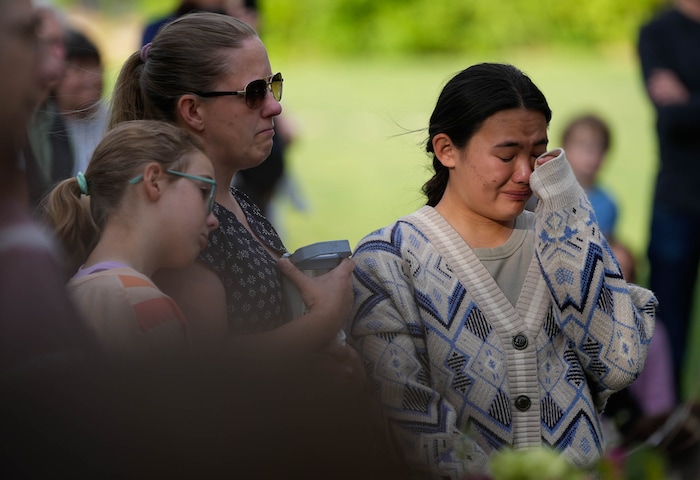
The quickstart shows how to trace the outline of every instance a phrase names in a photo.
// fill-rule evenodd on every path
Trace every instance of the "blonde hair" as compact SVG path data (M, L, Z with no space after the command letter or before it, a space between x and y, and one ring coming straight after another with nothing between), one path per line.
M122 123L107 133L95 150L84 176L89 201L84 197L78 177L66 179L54 187L43 203L43 220L53 231L65 249L72 267L77 269L85 260L96 243L109 217L121 204L130 180L138 175L147 164L156 162L166 169L184 169L183 158L194 151L204 152L202 144L195 137L173 124L147 120L136 120Z

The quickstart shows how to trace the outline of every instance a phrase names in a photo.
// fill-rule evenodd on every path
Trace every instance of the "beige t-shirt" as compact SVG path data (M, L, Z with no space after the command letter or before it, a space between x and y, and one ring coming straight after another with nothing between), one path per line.
M118 357L127 358L145 355L176 354L184 351L188 343L187 323L180 309L175 302L156 287L148 277L128 267L102 269L83 276L77 275L68 282L67 289L74 302L82 314L90 329L94 332L105 351Z
M515 228L509 239L502 245L492 248L481 248L473 249L475 254L487 269L512 305L516 306L530 264L534 254L534 213L525 210L516 220Z

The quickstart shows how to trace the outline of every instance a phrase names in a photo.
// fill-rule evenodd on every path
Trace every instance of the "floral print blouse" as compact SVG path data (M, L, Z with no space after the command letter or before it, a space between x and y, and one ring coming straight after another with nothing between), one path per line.
M216 202L213 211L220 224L218 228L210 234L208 246L201 252L198 260L216 272L219 276L225 288L230 335L263 331L275 328L288 321L289 313L284 298L282 284L282 274L278 268L276 261L260 243L250 233L231 211ZM251 228L260 241L281 256L286 250L278 234L270 223L244 193L232 187L232 194L241 207Z

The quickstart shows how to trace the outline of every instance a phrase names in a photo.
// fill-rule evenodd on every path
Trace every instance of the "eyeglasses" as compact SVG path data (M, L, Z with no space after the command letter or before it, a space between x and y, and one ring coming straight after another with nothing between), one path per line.
M176 176L184 177L188 179L203 182L212 186L210 189L202 189L202 196L206 203L206 211L207 215L212 213L215 201L216 187L216 181L213 179L189 174L173 170L166 170L167 173ZM143 180L143 173L129 180L129 184L136 184Z
M223 96L236 95L245 96L246 104L250 109L256 109L262 106L269 89L276 101L281 102L283 82L282 73L277 73L264 78L252 81L245 86L244 90L238 91L223 91L197 92L193 93L198 96L207 98Z

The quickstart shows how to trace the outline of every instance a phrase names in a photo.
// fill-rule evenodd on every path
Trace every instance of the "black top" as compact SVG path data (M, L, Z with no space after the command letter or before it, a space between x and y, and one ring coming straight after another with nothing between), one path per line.
M218 273L226 291L229 332L235 334L264 331L272 329L286 322L289 316L283 295L281 276L276 261L239 221L231 211L216 203L213 211L220 223L219 227L210 234L208 244L199 257L199 261ZM232 194L243 210L249 225L261 242L280 255L287 252L277 232L256 206L241 192L231 187Z
M690 92L691 98L687 104L660 107L655 105L657 117L656 121L660 158L660 168L657 179L656 192L656 201L675 209L700 213L700 190L697 185L700 174L700 24L673 9L660 15L641 28L639 37L638 48L645 83L654 69L661 68L673 70Z

